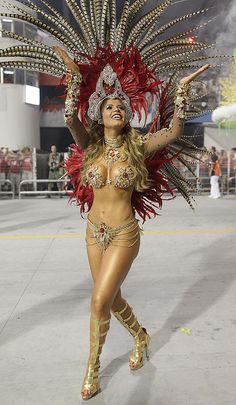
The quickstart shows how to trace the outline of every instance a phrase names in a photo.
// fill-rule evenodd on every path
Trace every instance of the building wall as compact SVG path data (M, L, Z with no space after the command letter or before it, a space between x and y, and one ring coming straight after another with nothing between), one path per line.
M18 149L24 146L35 147L39 148L40 144L39 110L39 106L28 104L24 102L24 86L11 84L1 84L0 87L0 147L4 146L13 149Z

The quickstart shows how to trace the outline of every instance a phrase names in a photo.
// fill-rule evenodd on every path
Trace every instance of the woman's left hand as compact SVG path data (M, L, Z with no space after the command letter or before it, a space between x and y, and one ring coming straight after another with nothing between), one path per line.
M195 72L181 79L179 83L180 85L192 83L191 82L194 80L200 75L204 72L209 69L210 65L208 64L206 64Z

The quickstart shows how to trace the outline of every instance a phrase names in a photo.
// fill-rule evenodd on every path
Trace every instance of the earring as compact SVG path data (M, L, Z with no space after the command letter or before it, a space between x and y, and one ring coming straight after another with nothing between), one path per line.
M103 120L101 119L102 118L98 119L98 124L102 125L103 124Z

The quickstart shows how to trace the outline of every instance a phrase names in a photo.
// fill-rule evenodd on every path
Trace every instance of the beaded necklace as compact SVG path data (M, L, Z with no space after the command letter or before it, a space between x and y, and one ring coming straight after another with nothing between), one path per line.
M112 138L105 138L104 136L104 141L105 149L103 157L103 159L108 169L106 184L112 184L112 181L110 177L110 172L114 163L119 160L121 160L121 154L119 150L119 149L123 144L123 139L120 137L114 139Z

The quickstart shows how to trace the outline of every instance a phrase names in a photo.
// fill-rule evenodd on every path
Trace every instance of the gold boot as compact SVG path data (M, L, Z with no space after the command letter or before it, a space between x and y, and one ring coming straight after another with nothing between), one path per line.
M100 364L99 359L102 349L109 327L110 319L104 321L91 318L91 333L90 350L90 354L86 374L83 383L81 391L81 395L84 400L88 400L100 392L99 379L99 370ZM106 326L105 332L104 330L104 326Z
M144 356L148 361L149 357L149 351L150 337L145 328L142 327L137 320L136 316L134 314L132 309L126 301L125 307L120 311L113 311L114 316L118 319L134 338L134 349L129 359L129 364L132 371L138 369L142 367L144 363ZM140 340L139 336L142 331L145 333L145 339ZM124 315L128 308L129 310L129 315Z

